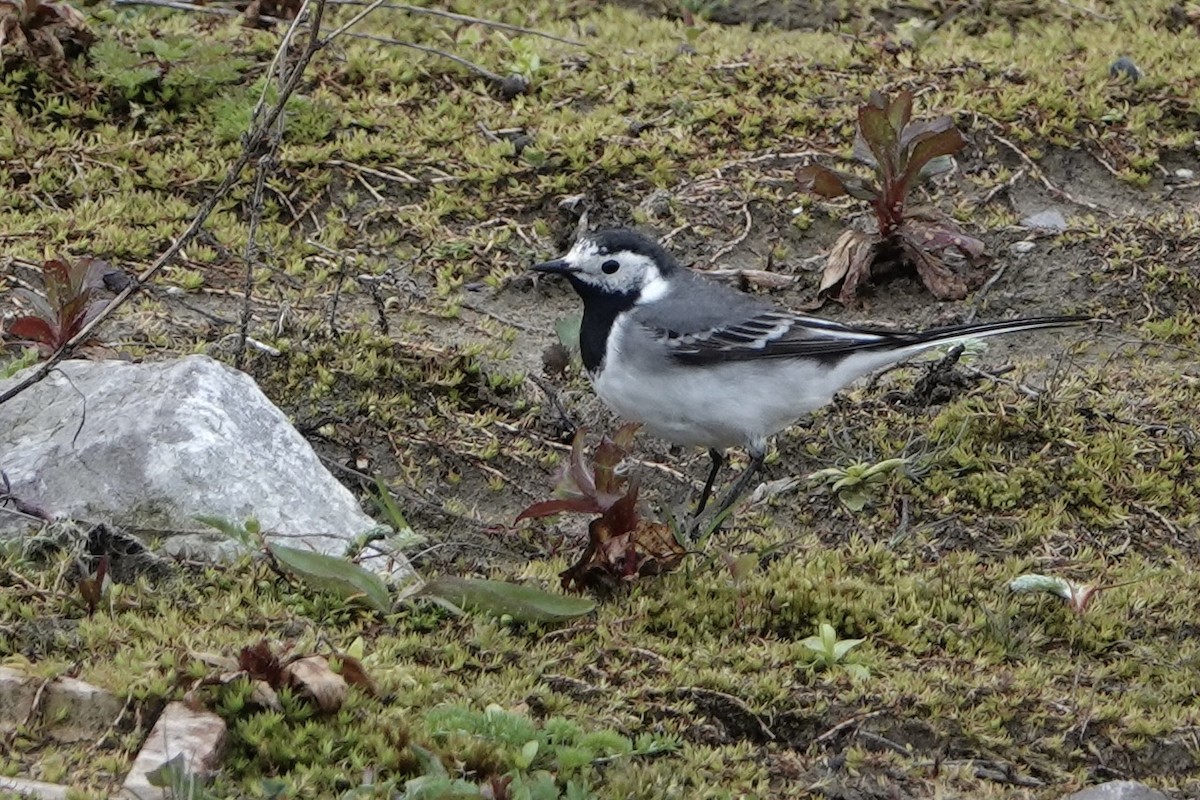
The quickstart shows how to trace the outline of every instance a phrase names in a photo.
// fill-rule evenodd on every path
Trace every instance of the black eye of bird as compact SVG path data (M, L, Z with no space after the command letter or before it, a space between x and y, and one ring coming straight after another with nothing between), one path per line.
M607 260L600 266L603 272L610 275L618 271L620 265L618 261L614 260Z

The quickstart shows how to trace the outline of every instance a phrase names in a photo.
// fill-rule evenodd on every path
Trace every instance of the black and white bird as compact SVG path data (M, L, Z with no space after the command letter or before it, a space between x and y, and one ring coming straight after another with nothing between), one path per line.
M584 302L579 342L583 364L598 396L621 417L641 423L650 434L678 445L707 447L713 462L695 514L703 512L728 447L741 446L748 451L750 463L717 508L718 516L737 501L763 462L769 438L831 400L835 393L857 379L926 350L971 339L1030 330L1067 327L1088 321L1086 317L1058 316L952 326L911 333L852 326L795 313L706 278L681 266L663 246L630 229L613 229L584 236L563 257L532 267L538 272L564 275Z

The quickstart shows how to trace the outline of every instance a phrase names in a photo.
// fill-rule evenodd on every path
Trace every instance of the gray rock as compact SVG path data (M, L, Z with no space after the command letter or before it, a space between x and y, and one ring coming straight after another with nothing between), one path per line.
M163 362L139 364L116 361L65 361L47 377L0 407L0 466L11 481L11 494L56 516L105 523L163 539L166 550L210 557L231 548L225 539L195 520L196 515L210 515L236 523L255 516L270 540L341 556L349 540L376 525L360 508L353 495L326 470L311 447L249 377L203 355ZM0 511L0 535L17 535L30 527L26 518ZM412 570L402 559L392 574L405 578ZM0 391L21 378L20 374L0 383Z
M1087 788L1067 796L1062 800L1170 800L1167 795L1142 783L1134 781L1113 781Z
M1015 255L1024 255L1033 251L1036 247L1036 243L1028 240L1024 240L1011 244L1009 250Z
M1060 232L1067 230L1068 224L1062 212L1056 209L1047 209L1025 217L1020 221L1020 225L1028 229L1033 229Z
M1121 56L1110 65L1109 72L1110 77L1116 79L1123 79L1135 83L1141 80L1143 76L1143 72L1133 60L1126 56Z

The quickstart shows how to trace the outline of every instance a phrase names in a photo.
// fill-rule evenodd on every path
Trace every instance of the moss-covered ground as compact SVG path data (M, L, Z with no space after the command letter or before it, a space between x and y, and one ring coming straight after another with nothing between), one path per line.
M429 545L413 557L423 572L472 572L550 586L581 545L581 521L512 526L519 509L547 495L569 438L547 386L575 423L612 425L579 375L542 376L541 352L576 302L565 287L534 284L524 268L569 244L583 212L588 226L634 223L662 237L692 266L767 269L796 279L772 298L796 308L813 300L820 275L811 269L858 208L799 195L791 171L813 157L832 164L849 158L854 110L872 88L912 88L920 114L951 113L971 142L954 174L921 192L989 244L996 281L961 303L937 303L907 276L872 289L857 309L823 308L832 317L912 326L1043 313L1088 313L1109 319L1104 328L997 343L961 370L951 392L909 397L923 364L859 385L779 439L767 467L770 480L900 456L910 458L854 513L825 487L802 482L747 510L674 575L637 581L570 626L526 626L413 606L385 618L306 591L249 562L124 586L118 605L84 613L64 554L36 560L9 551L0 567L0 656L44 675L71 673L131 698L130 713L108 738L80 749L50 746L34 727L6 737L0 772L65 781L104 797L152 711L206 671L195 652L233 653L263 636L322 653L359 639L381 697L357 693L332 717L286 696L282 713L248 710L235 686L206 695L231 724L232 742L214 796L334 797L372 781L378 797L440 764L476 784L513 769L532 787L538 768L553 774L529 796L627 797L1048 798L1107 778L1140 778L1179 797L1200 797L1200 512L1199 221L1200 13L1190 4L1034 0L988 3L706 3L686 25L683 2L565 3L462 0L454 11L545 30L579 45L381 8L354 30L453 51L498 74L526 73L532 91L507 100L483 78L443 58L371 40L340 38L317 55L292 106L259 226L250 335L281 354L252 350L245 367L356 491L382 476ZM135 273L166 248L233 161L281 34L198 13L99 4L85 11L98 41L67 73L15 67L1 77L0 292L39 285L34 264L48 252L102 257ZM197 351L232 360L239 320L251 192L249 179L214 214L182 258L103 330L113 348L148 360ZM694 492L706 461L642 436L636 443L648 510L671 510ZM1080 616L1051 595L1012 595L1007 582L1025 572L1108 586ZM825 669L803 643L823 623L863 643ZM474 722L481 735L447 734L446 712L481 715L492 704L519 716ZM1050 208L1067 216L1066 233L1031 235L1017 220ZM1144 72L1138 83L1110 78L1109 65L1127 54ZM759 557L735 579L725 563L750 552ZM520 751L531 737L543 743L529 765Z

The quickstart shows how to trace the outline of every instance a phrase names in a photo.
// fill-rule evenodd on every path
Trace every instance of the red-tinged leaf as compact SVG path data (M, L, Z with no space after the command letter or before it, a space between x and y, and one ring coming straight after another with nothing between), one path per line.
M902 226L901 233L914 246L934 252L941 252L953 247L972 260L980 259L985 253L986 247L983 242L961 231L952 220L926 221L909 220Z
M58 315L56 309L50 306L44 297L24 288L19 288L14 290L13 295L28 303L32 308L33 316L39 317L46 321L57 320Z
M602 513L603 510L595 498L578 496L574 497L553 499L534 503L522 511L514 522L519 522L525 519L535 519L565 512L588 513Z
M86 293L75 297L61 307L59 314L61 332L65 339L69 339L79 332L88 309L89 299Z
M584 445L586 429L581 427L576 433L572 443L572 449L569 464L568 476L574 483L579 493L593 498L596 493L596 487L591 472L588 468L584 454Z
M625 482L625 478L616 473L617 468L628 453L628 448L620 445L613 439L605 436L596 448L593 460L594 464L593 473L597 496L612 495L618 493L620 488Z
M56 327L39 318L26 316L13 320L7 327L8 334L19 339L47 346L55 350L61 338L58 334Z
M954 128L953 120L948 116L944 116L933 119L914 121L900 131L900 149L906 153L910 152L915 141L933 134L941 133Z
M885 187L897 175L897 166L898 136L889 119L886 110L870 105L859 107L858 123L862 136L879 166Z
M915 140L906 164L903 179L906 187L912 186L917 180L922 170L933 159L942 156L947 156L957 152L965 146L966 140L956 128L936 133L929 133Z
M44 286L47 300L52 308L58 309L69 302L74 294L72 290L71 271L69 266L65 261L58 259L52 259L44 262L42 266Z
M633 530L637 527L639 520L636 505L640 487L634 481L626 494L618 499L604 512L602 519L611 535L623 534Z
M593 471L597 497L615 493L624 482L624 478L616 473L616 468L623 456L613 442L605 439L597 446Z
M902 131L910 120L913 106L913 94L907 90L901 90L892 100L888 108L888 116L894 131Z
M849 193L843 176L821 165L809 164L796 170L796 178L800 189L830 199L842 196Z

